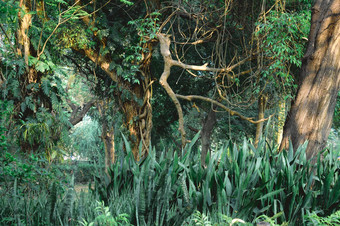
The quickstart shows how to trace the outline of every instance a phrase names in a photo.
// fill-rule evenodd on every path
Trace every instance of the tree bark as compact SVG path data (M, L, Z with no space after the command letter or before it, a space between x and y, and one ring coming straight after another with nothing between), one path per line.
M204 121L201 132L201 143L202 147L201 154L201 164L202 166L206 166L205 161L207 154L210 149L211 140L211 136L215 125L216 123L216 116L215 107L214 107L210 109L210 110Z
M276 144L279 146L282 140L283 134L283 129L285 121L286 104L284 99L280 99L279 102L279 107L277 127L276 136Z
M110 167L115 161L115 155L114 134L114 128L112 124L109 127L109 124L106 119L107 115L107 110L108 102L110 102L110 100L100 100L102 101L97 101L97 106L99 114L101 118L101 123L102 127L101 138L103 142L104 146L105 156L105 172L109 175L108 171Z
M303 61L300 76L300 86L294 102L288 115L284 129L283 139L281 145L280 150L287 149L289 145L289 140L291 140L295 151L299 145L308 140L308 144L306 152L308 160L315 157L325 146L331 128L334 110L339 89L340 79L340 53L339 49L340 45L340 0L317 0L312 10L312 16L311 27L307 49Z
M93 106L95 102L96 101L92 100L86 103L82 106L78 106L70 102L72 101L68 100L67 101L68 105L70 106L72 110L71 115L69 119L69 121L73 126L77 124L81 121L82 121L85 116L92 106Z
M22 9L22 11L19 10L18 15L18 22L19 26L17 32L17 42L18 40L17 51L19 56L23 56L26 68L26 72L28 76L28 81L29 83L34 82L36 82L36 80L28 63L28 58L31 54L30 47L31 44L30 39L28 36L28 32L31 25L32 18L32 14L29 13L31 9L31 1L29 0L20 0L19 5Z
M37 91L32 88L30 89L27 88L28 85L34 83L40 83L43 74L35 69L34 65L29 66L29 56L34 56L36 52L31 43L29 35L29 30L31 26L32 22L32 15L31 11L34 11L31 0L20 0L19 5L20 9L18 11L18 26L16 32L16 41L15 45L16 49L16 53L19 58L22 57L24 61L24 68L23 73L18 76L19 84L20 82L21 92L20 99L14 99L15 106L14 113L15 117L20 119L25 120L29 117L34 117L35 113L39 106L36 101L34 101L34 109L27 107L24 110L22 107L22 103L25 103L27 97L32 97L32 100L38 99L37 96L40 96L45 107L50 107L50 103L43 96L41 91ZM37 142L30 144L27 140L23 139L20 142L20 146L22 151L29 154L35 152L38 148L40 144Z
M105 172L109 175L108 171L111 166L115 161L115 155L114 136L114 131L112 127L111 129L113 130L107 130L106 126L104 125L102 125L102 133L101 137L104 144L105 154Z
M27 89L26 91L26 86L31 83L36 83L40 81L38 74L34 67L30 66L29 65L28 59L32 54L31 42L29 36L28 37L30 27L32 22L32 14L30 14L31 8L31 0L20 0L19 6L23 9L18 11L18 28L16 34L16 38L17 44L16 42L17 52L18 56L24 58L25 66L25 71L24 76L20 76L20 84L22 88L22 96L25 97L29 95Z
M151 96L151 92L148 87L148 90L144 90L143 85L135 85L132 93L135 95L135 98L144 99L144 102L142 106L136 101L132 98L129 100L122 101L122 98L120 98L120 106L125 116L125 120L124 125L128 129L129 133L129 139L131 143L131 150L133 154L136 161L140 161L140 159L147 156L149 151L149 146L151 141L152 119L152 108L150 102ZM142 149L140 154L139 147L140 143L142 145ZM148 80L140 82L149 82Z
M260 95L258 101L258 120L263 120L265 115L265 113L266 97L264 95ZM257 124L256 126L255 145L256 148L257 146L259 141L262 135L263 129L263 122L261 122Z

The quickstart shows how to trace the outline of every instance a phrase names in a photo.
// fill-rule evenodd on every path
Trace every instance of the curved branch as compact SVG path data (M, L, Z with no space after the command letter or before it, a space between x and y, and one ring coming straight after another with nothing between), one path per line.
M177 60L173 60L171 56L170 47L170 36L158 32L157 36L160 43L160 50L164 60L164 69L159 81L159 82L166 91L172 100L176 107L179 119L179 130L181 134L182 140L182 146L184 147L187 142L186 137L186 133L184 127L184 120L182 108L178 98L189 100L193 98L199 99L203 99L210 102L215 104L221 107L230 113L230 114L239 116L240 118L256 124L261 122L259 121L255 121L250 118L243 116L239 113L232 110L226 107L222 104L218 102L211 99L199 96L183 96L175 94L174 92L168 83L167 80L170 75L170 71L172 66L177 66L187 70L205 71L218 72L229 72L244 63L251 58L251 56L244 59L240 61L233 65L229 66L225 68L211 68L207 66L209 64L200 65L202 66L196 65L191 65L185 64Z
M232 110L224 105L212 99L206 97L195 95L191 95L185 96L177 94L176 93L176 97L182 99L189 101L191 101L194 99L196 99L206 101L211 103L215 105L220 107L232 115L236 115L237 116L243 120L245 120L254 124L257 124L268 120L272 115L267 118L262 119L260 120L254 121L253 118L244 116L240 113L236 111Z
M169 49L170 47L170 41L169 36L167 36L163 34L158 34L158 38L160 42L161 52L162 55L164 60L164 69L159 81L159 82L166 91L172 100L176 107L179 118L179 128L178 128L181 134L182 143L182 147L184 147L187 142L186 137L186 133L184 127L184 122L183 111L181 107L180 103L176 96L176 95L168 83L167 80L170 75L170 70L173 65L174 65L173 62L176 62L171 59L171 54Z

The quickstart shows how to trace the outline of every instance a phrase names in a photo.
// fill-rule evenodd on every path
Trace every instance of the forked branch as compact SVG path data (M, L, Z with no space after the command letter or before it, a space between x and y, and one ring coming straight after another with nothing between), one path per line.
M220 107L232 115L236 115L242 119L250 122L256 124L268 120L268 118L256 121L250 118L244 116L238 112L234 111L220 103L216 101L209 98L194 95L188 96L183 96L175 93L170 86L167 81L170 75L171 67L173 66L177 66L187 70L205 71L218 72L229 72L246 62L250 58L246 58L226 68L211 68L207 66L207 64L199 66L197 65L191 65L185 64L177 60L173 60L171 56L170 47L170 36L160 33L157 36L159 40L161 53L163 57L164 61L164 69L159 81L170 97L175 105L179 118L179 130L181 134L183 148L187 142L186 137L186 133L184 127L184 120L182 108L178 98L183 99L190 101L193 99L197 99L210 102Z

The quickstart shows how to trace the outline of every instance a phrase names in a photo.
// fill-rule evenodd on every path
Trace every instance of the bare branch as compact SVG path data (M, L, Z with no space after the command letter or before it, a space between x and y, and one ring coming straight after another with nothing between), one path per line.
M207 64L199 66L200 65L191 65L185 64L177 60L173 60L171 56L170 47L170 36L158 32L157 36L159 40L161 53L163 57L164 61L164 69L159 81L170 97L175 105L179 118L179 130L181 134L183 147L187 142L186 137L186 133L184 127L184 122L183 111L180 103L178 98L185 99L191 101L192 98L208 101L222 108L228 112L232 115L236 115L243 119L255 124L262 121L255 121L251 118L246 117L237 112L230 109L218 102L209 98L204 97L200 96L184 96L176 94L174 92L168 83L167 80L170 75L170 71L172 66L177 66L187 70L203 71L218 72L230 72L235 68L243 64L251 58L252 56L247 57L240 61L226 68L211 68L207 66Z
M163 87L165 89L169 96L172 100L176 107L179 118L179 130L181 134L182 143L182 147L184 147L187 142L186 137L186 133L184 127L184 122L183 111L181 107L180 103L176 96L176 95L168 83L167 80L170 75L170 70L173 65L173 61L174 62L171 58L170 47L170 41L169 36L167 36L163 34L158 34L158 38L160 42L161 53L163 57L164 61L164 70L160 78L159 82Z
M206 101L211 103L215 105L220 107L232 115L235 115L239 117L243 120L245 120L254 124L257 124L268 120L271 116L267 118L260 120L254 121L253 118L243 116L242 114L236 111L232 110L219 102L209 98L201 96L193 95L184 96L182 95L176 94L176 97L182 99L189 101L191 101L194 99Z

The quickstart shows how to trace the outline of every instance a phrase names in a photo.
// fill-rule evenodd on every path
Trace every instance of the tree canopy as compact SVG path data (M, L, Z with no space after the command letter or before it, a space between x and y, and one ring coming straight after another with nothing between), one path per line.
M0 224L9 225L230 225L236 222L252 225L282 224L287 225L338 224L340 217L340 178L339 119L340 105L337 101L340 85L340 0L106 0L0 0Z
M300 71L308 38L312 2L292 0L250 1L184 1L180 0L168 1L155 0L147 1L110 0L82 1L45 0L37 1L26 0L14 1L1 1L1 14L0 18L1 32L0 72L1 98L7 102L11 120L4 122L14 148L19 147L25 152L45 151L50 157L66 151L73 126L78 123L87 115L98 122L108 165L114 161L116 142L125 136L131 144L135 159L139 161L148 154L151 144L165 143L181 150L200 131L203 159L211 145L217 146L222 139L242 140L244 136L254 140L255 146L262 135L263 124L272 117L272 141L279 144L282 134L285 117L299 84L305 81Z

